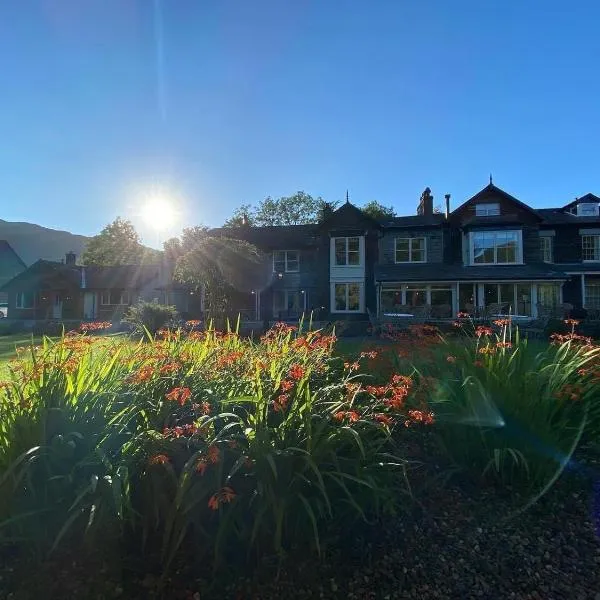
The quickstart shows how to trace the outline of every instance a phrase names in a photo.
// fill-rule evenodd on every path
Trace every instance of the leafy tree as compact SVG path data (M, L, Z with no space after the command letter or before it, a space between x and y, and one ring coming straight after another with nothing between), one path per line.
M225 222L225 227L238 227L243 225L245 218L248 226L264 226L305 224L318 222L319 214L323 201L321 197L315 198L301 190L292 195L276 199L268 197L261 201L255 208L248 204L243 205L234 211L233 216Z
M362 207L362 211L371 217L376 220L384 220L393 218L397 216L393 206L386 207L374 200L372 200Z
M115 221L106 226L99 234L91 238L87 244L82 256L83 263L87 265L97 265L106 266L115 265L138 264L149 262L157 255L143 246L137 233L131 222L118 217Z
M255 209L249 204L244 204L235 209L233 215L224 223L224 227L241 227L245 225L252 226L254 225L254 215Z
M175 260L192 250L208 235L209 228L203 225L183 228L182 234L180 238L175 237L169 239L164 242L163 247L166 257Z
M126 315L124 320L132 324L137 332L143 334L146 330L153 335L162 327L177 317L177 311L175 306L163 305L151 302L139 301L137 304L130 307Z
M178 258L174 275L175 280L188 286L197 293L204 292L205 307L214 315L222 315L226 314L236 293L247 294L262 284L266 285L271 274L271 262L253 244L240 240L206 235L202 237L194 247Z

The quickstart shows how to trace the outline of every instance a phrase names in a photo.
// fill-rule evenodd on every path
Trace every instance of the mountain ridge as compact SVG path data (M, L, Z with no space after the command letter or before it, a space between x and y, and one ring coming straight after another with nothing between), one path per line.
M40 259L60 261L64 259L67 252L73 251L79 258L82 254L89 237L62 230L54 229L27 222L11 222L0 219L0 239L7 241L27 266L29 266Z

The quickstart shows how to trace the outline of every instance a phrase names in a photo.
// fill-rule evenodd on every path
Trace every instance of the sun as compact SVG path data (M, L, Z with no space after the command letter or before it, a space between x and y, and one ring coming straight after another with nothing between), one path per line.
M168 229L173 226L177 218L177 211L173 202L165 197L159 196L154 196L147 199L141 209L141 216L145 223L150 227L156 230L163 230Z

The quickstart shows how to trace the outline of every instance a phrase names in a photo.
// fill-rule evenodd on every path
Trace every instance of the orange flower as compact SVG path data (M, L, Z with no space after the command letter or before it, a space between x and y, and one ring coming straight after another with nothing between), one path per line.
M500 319L493 321L494 324L500 327L505 327L510 325L511 321L510 319Z
M168 457L164 454L159 454L155 455L149 459L149 464L152 465L162 465L166 464L170 462Z
M361 352L360 357L363 358L367 358L374 359L376 358L378 354L377 351L370 351L368 352Z
M199 459L196 464L196 472L200 474L200 475L204 475L205 472L208 467L208 465L205 459Z
M339 421L341 421L343 420L345 416L345 412L343 411L337 411L339 412L334 413L333 418Z
M507 349L512 347L512 342L508 341L503 341L505 342L499 342L495 345L499 348L505 348Z
M345 362L344 364L344 368L350 371L354 371L359 369L360 367L359 363L357 362L349 363L351 362Z
M408 415L412 421L428 425L434 423L434 416L432 412L426 412L419 410L409 410ZM405 421L405 426L410 426L410 420Z
M215 464L219 462L220 458L220 452L217 446L212 445L208 448L207 455L208 461L213 464Z
M191 396L191 390L187 387L174 387L170 392L165 395L166 399L170 401L174 401L178 402L182 407Z
M273 403L275 412L279 412L285 410L289 400L289 395L287 394L280 394L274 401Z
M479 360L475 360L473 363L474 366L477 367L482 367L484 366L483 362Z
M467 312L458 312L457 314L457 318L469 318L470 316L471 315Z
M564 322L567 325L574 327L579 325L580 323L580 321L573 319L565 319Z
M449 355L446 359L448 363L456 363L456 359L457 360L455 356Z
M494 347L490 346L485 346L480 348L479 348L478 352L481 354L485 355L486 354L493 354L497 351L496 350Z
M349 411L346 413L346 417L351 421L349 422L356 422L360 419L360 415L355 411Z
M490 336L494 333L491 327L483 326L478 326L475 331L475 333L477 337L486 336Z
M280 385L280 388L282 392L286 392L290 390L294 385L293 381L287 380L283 380Z
M390 427L393 425L394 421L391 417L383 413L378 413L374 415L375 422L376 421L386 426Z
M290 368L288 372L288 376L292 379L296 380L297 381L301 379L304 375L305 371L303 367L297 364L293 364Z
M463 327L463 323L458 321L453 321L452 323L453 327L460 328L462 328Z
M147 381L151 378L154 373L154 368L148 365L142 367L135 373L128 378L131 383L142 383Z
M176 372L180 369L180 365L176 363L169 363L164 365L160 368L160 372L163 376L164 375Z
M234 491L231 487L223 487L220 491L216 493L209 499L208 504L209 508L213 510L218 510L220 504L229 503L234 499L236 495Z

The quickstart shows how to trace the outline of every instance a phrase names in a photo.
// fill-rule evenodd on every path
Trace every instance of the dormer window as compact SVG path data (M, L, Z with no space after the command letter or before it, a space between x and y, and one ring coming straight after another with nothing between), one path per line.
M475 208L475 212L477 217L495 216L500 216L500 207L499 203L483 203L481 204L476 204Z
M600 211L599 210L599 205L595 203L579 203L576 208L577 212L576 211L577 216L599 216Z

